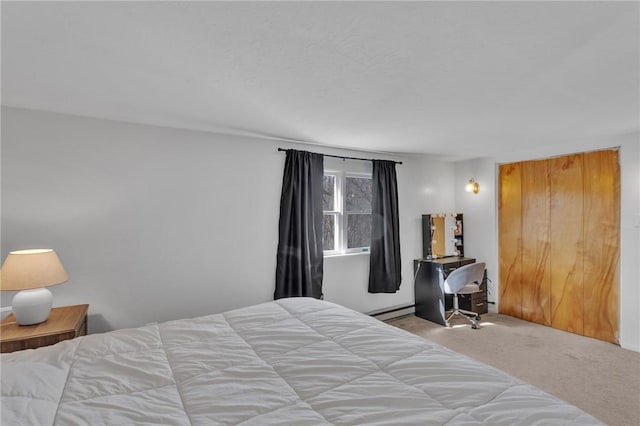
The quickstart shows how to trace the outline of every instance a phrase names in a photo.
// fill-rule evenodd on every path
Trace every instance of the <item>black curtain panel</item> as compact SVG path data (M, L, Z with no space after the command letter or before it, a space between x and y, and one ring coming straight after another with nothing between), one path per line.
M274 299L289 297L307 297L322 298L323 261L323 251L322 230L323 216L322 205L323 155L304 151L287 150L283 178L279 225L279 239L277 255L276 281Z
M399 289L401 281L401 261L400 256L398 199L395 161L373 160L372 185L372 233L370 251L369 293L394 293Z

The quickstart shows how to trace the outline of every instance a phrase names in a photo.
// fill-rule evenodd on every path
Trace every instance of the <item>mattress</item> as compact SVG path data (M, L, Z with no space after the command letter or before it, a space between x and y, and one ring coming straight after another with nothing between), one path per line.
M218 314L90 335L43 348L1 355L1 425L149 424L176 425L257 425L282 424L305 425L359 425L376 424L399 425L514 425L557 424L593 425L601 423L585 412L507 374L438 345L336 304L308 298L290 298Z

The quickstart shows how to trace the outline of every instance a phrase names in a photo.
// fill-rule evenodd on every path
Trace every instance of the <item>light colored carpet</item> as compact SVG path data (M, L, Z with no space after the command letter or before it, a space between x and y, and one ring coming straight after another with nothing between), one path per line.
M612 426L640 425L640 353L623 349L615 345L499 314L483 314L479 329L473 330L463 318L452 319L453 326L449 328L412 316L388 321L388 323L435 342L506 372L584 410L595 417Z

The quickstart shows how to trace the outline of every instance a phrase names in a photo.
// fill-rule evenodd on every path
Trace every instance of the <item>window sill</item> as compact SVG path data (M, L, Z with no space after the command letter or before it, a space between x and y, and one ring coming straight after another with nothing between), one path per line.
M360 252L340 253L324 254L323 257L326 258L332 258L347 257L356 256L369 255L371 251L364 251Z

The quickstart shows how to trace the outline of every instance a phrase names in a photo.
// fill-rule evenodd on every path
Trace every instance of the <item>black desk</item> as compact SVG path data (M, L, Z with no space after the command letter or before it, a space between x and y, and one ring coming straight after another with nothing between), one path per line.
M415 315L422 318L445 326L445 310L450 309L452 305L450 301L452 296L444 294L444 280L451 271L461 266L476 262L475 258L455 257L447 257L429 260L425 259L414 259L415 288ZM474 301L468 294L467 296L469 307L464 307L465 301L461 300L462 295L459 294L460 308L470 310L479 313L486 313L486 280L481 287L481 294L474 295ZM483 299L484 305L480 312L476 309L471 308L471 304L479 304L478 300Z

